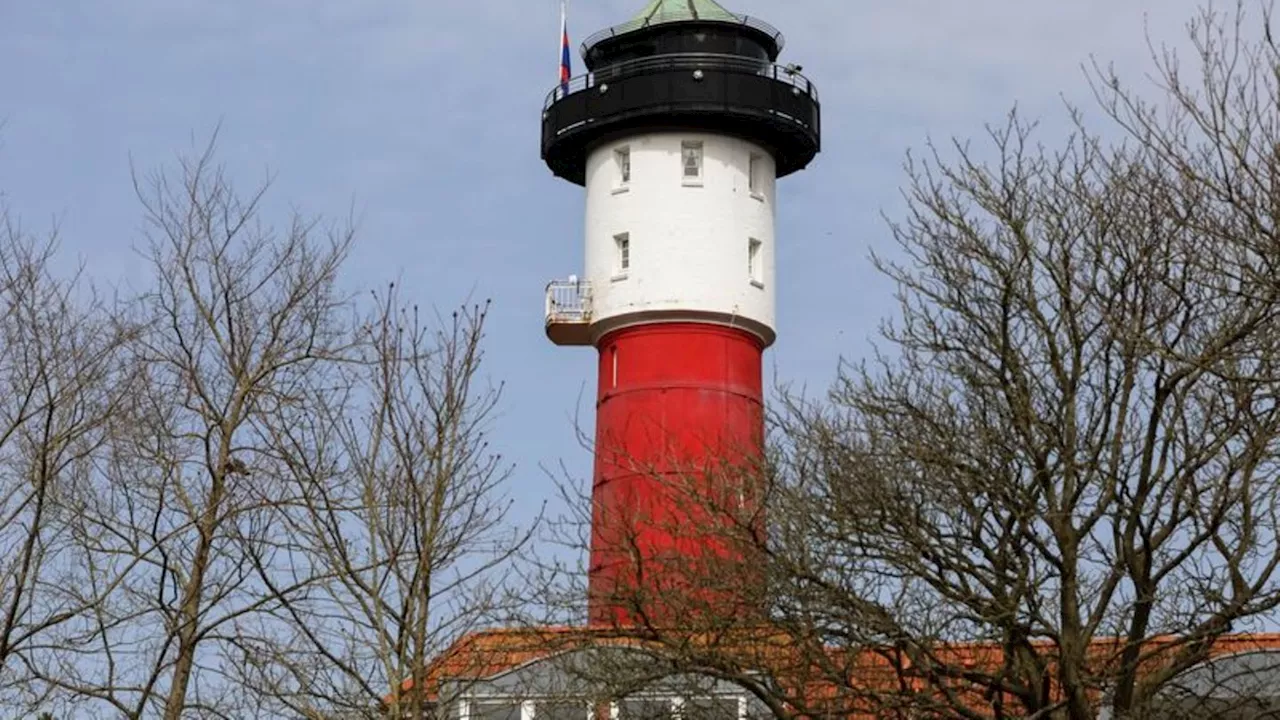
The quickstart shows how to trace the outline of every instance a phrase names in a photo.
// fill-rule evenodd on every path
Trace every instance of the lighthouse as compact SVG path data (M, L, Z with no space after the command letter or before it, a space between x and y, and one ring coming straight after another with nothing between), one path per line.
M547 285L546 333L557 346L592 346L598 357L587 616L591 625L677 624L712 605L735 613L763 580L727 540L745 522L763 531L765 523L760 468L764 442L762 355L776 340L778 180L806 168L820 149L820 108L817 91L796 65L779 65L784 36L767 22L731 12L712 0L653 0L631 20L593 35L581 47L587 72L554 88L542 113L541 157L557 177L585 188L584 260L581 273ZM726 597L726 584L744 590L740 597Z

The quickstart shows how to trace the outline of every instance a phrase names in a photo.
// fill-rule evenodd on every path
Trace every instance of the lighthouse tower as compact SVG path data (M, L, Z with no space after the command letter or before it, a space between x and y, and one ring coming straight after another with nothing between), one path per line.
M763 528L758 481L763 441L762 354L775 340L776 180L806 168L820 148L818 93L795 65L777 65L784 38L770 24L728 11L712 0L652 0L634 19L588 38L581 51L589 73L553 90L542 115L542 157L556 176L586 188L585 259L583 275L548 285L546 333L558 345L594 346L599 355L588 609L591 624L681 623L695 607L733 606L716 571L743 559L725 540L741 517ZM727 585L748 589L762 581L747 569Z

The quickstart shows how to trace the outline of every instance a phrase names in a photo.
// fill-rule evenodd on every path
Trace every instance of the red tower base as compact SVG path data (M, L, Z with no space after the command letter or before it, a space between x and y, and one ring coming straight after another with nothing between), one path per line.
M762 527L759 468L763 452L762 343L754 334L727 327L692 322L634 326L609 333L599 341L599 373L589 589L589 621L596 625L685 625L700 615L748 612L760 583L759 563L749 562L751 540Z

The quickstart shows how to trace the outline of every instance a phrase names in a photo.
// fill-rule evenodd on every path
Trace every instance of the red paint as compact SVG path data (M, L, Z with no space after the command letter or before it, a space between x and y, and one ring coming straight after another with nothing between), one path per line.
M751 517L759 496L756 472L763 447L762 344L756 336L741 330L708 324L668 323L625 328L606 335L600 341L589 605L592 624L673 624L692 614L730 611L738 601L731 597L759 582L745 567L732 539L739 536L733 518Z

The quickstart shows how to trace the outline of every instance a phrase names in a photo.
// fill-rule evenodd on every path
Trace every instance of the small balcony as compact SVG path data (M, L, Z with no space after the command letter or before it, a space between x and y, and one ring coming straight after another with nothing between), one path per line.
M551 281L546 289L545 327L547 336L555 345L570 346L583 346L591 344L590 329L592 314L592 295L590 282L576 279Z

